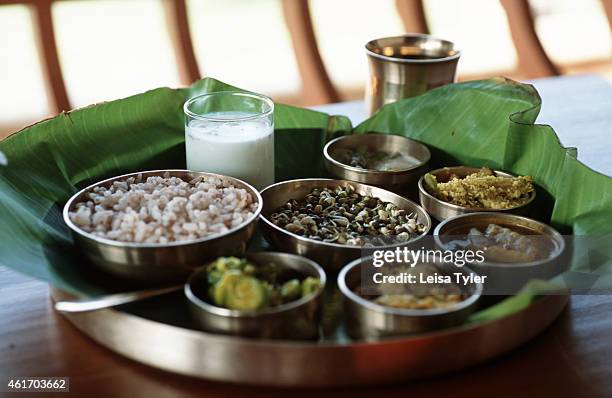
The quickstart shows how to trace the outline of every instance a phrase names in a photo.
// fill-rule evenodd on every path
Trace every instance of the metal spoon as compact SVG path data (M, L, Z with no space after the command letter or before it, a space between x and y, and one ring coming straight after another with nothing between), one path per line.
M153 297L183 289L184 285L182 284L164 288L151 289L107 295L94 298L87 298L71 300L59 301L55 303L54 307L57 311L69 313L75 313L99 310L142 300L148 298Z

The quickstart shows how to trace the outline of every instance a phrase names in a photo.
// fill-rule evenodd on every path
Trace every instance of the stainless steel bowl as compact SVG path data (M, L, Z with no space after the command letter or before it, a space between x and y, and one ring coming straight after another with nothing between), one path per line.
M333 177L377 186L399 194L405 195L415 188L415 184L419 178L426 170L431 154L428 148L419 142L411 139L396 135L369 134L351 135L336 138L325 145L324 152L326 167ZM394 171L384 171L368 170L350 166L337 160L337 151L344 149L354 149L364 147L374 151L385 151L391 153L399 153L413 157L420 162L412 167Z
M343 180L321 179L298 179L279 183L269 186L261 192L264 204L261 214L260 223L263 234L267 241L280 250L301 255L313 259L329 272L338 272L340 268L350 261L360 257L362 253L363 247L317 241L291 233L271 222L270 215L291 199L301 199L311 192L315 188L332 188L351 186L361 195L369 195L394 204L408 212L416 212L417 220L425 226L425 230L421 235L410 241L402 244L393 245L389 247L403 246L415 244L427 234L431 227L431 220L425 210L415 203L403 197L383 189L359 183Z
M71 230L76 243L92 263L102 270L127 279L148 282L157 282L185 277L197 267L217 257L225 255L242 255L246 251L247 245L256 228L256 222L262 207L262 200L258 191L248 184L238 179L221 175L183 170L157 170L128 174L107 179L89 186L72 196L63 208L63 219ZM153 244L122 242L99 237L83 230L74 224L67 215L74 210L77 203L88 200L87 194L99 186L109 187L113 182L140 175L144 178L152 176L161 176L165 173L188 181L198 176L211 176L219 178L236 186L247 190L257 202L258 206L252 217L228 232L186 242L173 242L166 244Z
M448 219L441 223L435 228L434 237L437 246L442 249L447 250L452 248L452 241L464 238L472 227L483 232L489 224L494 224L514 230L519 233L537 236L533 243L539 243L539 235L543 239L542 243L550 243L551 251L549 257L541 260L525 263L504 263L486 262L479 263L473 262L468 265L480 275L488 277L484 285L486 295L503 295L514 294L531 279L549 279L567 270L569 266L568 252L563 236L553 228L541 222L529 218L511 214L491 212L483 212L463 215Z
M476 305L482 293L483 287L479 282L466 286L460 285L467 297L466 299L451 307L442 309L401 309L380 305L361 296L353 291L361 284L362 272L362 267L369 266L371 257L356 260L345 266L338 275L338 286L344 298L344 313L348 335L354 338L368 340L413 333L425 332L460 325L476 309ZM440 272L448 275L459 272L464 275L475 274L468 267L456 267L452 265L436 264Z
M419 196L421 205L426 209L429 214L437 220L440 221L463 214L479 212L505 212L515 214L526 214L536 195L535 189L531 194L527 202L519 206L503 209L474 208L456 205L440 200L428 192L424 182L424 174L418 181ZM480 170L479 168L464 166L456 166L454 167L446 167L428 172L436 177L439 182L445 182L449 180L451 173L460 177L464 177ZM502 177L514 177L514 175L502 171L494 170L495 175Z
M209 284L207 280L206 267L201 268L188 279L184 289L185 294L188 299L193 318L202 329L209 332L250 337L277 339L314 339L318 337L318 331L322 302L322 294L326 280L326 276L322 268L314 262L303 257L291 254L270 252L260 252L247 255L248 260L257 265L273 263L280 267L282 279L313 277L319 278L322 286L318 292L295 301L265 310L254 312L237 311L219 307L207 302Z

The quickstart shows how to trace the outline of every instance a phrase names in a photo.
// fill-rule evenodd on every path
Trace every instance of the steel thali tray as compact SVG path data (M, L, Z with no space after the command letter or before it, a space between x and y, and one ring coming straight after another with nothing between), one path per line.
M487 322L463 326L430 333L370 342L299 342L244 339L206 333L185 327L165 323L147 317L115 309L108 309L84 313L64 314L71 323L98 343L119 354L138 362L174 373L223 382L284 387L321 387L382 384L411 380L465 368L498 356L527 342L550 325L565 307L569 299L566 295L543 296L526 308L510 316ZM56 301L73 297L66 293L51 287L51 296Z

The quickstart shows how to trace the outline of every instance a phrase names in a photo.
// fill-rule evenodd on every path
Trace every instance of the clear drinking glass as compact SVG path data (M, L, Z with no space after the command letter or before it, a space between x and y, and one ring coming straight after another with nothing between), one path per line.
M194 171L211 172L231 176L245 181L260 190L274 183L274 123L273 119L274 105L270 98L254 94L227 91L201 95L188 100L184 105L186 158L187 168Z

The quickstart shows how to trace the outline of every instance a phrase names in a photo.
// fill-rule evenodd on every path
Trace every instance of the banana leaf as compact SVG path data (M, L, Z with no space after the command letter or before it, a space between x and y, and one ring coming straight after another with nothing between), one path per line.
M278 180L325 176L321 153L325 142L339 135L372 132L403 135L423 142L432 149L432 166L462 164L493 167L533 177L540 190L538 208L539 218L564 231L585 235L603 236L612 234L612 179L589 169L577 160L575 150L562 147L552 128L534 124L542 102L534 87L501 78L448 85L414 98L387 105L372 117L353 129L347 118L279 104L275 108L275 139L276 175ZM0 264L74 293L86 295L102 294L109 291L89 274L90 267L75 247L71 236L61 217L61 208L67 199L81 187L107 177L141 170L185 167L184 136L182 105L186 99L201 93L235 89L210 77L183 89L160 88L141 94L64 113L26 128L0 142L0 235ZM520 297L477 315L474 319L481 321L505 316L526 306L538 295L532 288ZM612 266L604 260L597 269L580 269L583 259L574 259L573 270L602 276L606 281L612 274Z

